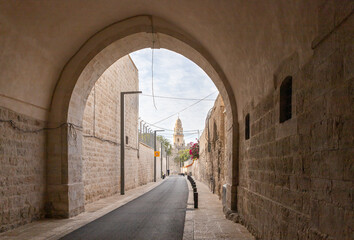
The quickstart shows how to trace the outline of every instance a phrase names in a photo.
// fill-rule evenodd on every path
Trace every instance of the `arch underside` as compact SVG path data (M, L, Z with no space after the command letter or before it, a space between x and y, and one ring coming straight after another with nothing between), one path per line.
M90 92L95 83L107 68L120 58L132 52L145 48L151 48L155 39L154 48L164 48L178 53L188 58L204 70L213 81L224 100L226 112L226 143L225 147L227 176L227 207L236 211L236 192L238 181L238 140L237 109L235 99L229 83L221 68L208 52L204 49L202 45L190 38L182 31L161 19L149 16L138 16L111 25L97 33L84 43L81 47L65 66L62 72L53 96L49 121L51 127L66 123L71 123L81 126L86 102ZM48 136L47 212L48 216L59 217L70 217L84 211L84 191L82 179L82 136L79 130L73 138L71 128L65 125L61 128L47 134Z

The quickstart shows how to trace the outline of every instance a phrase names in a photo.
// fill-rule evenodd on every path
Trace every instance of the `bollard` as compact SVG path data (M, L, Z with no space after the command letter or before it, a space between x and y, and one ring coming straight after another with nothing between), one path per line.
M198 208L198 192L194 192L194 208Z

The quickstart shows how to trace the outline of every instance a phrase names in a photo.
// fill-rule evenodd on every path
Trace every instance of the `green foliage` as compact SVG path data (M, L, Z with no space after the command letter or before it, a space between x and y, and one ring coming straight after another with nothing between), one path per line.
M176 156L175 161L180 162L184 162L190 159L189 149L183 149L185 150L180 150L178 153L177 158Z
M163 145L165 149L168 156L170 156L172 153L172 146L169 140L162 136L159 136L158 134L157 139L158 141L162 142Z

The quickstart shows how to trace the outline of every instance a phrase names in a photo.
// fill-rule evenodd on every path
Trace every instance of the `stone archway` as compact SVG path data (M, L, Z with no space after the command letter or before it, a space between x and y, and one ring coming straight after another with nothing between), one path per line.
M115 23L99 31L86 41L67 63L62 71L53 95L49 120L49 127L62 126L48 133L47 189L46 210L48 216L55 217L72 217L84 211L84 189L82 179L82 136L79 130L73 135L72 125L81 126L86 100L94 84L107 68L120 58L134 51L145 48L152 48L152 35L155 40L154 48L165 48L183 55L195 63L205 71L213 81L224 100L226 112L226 146L225 150L227 154L226 164L227 172L227 207L232 210L236 210L237 202L238 168L238 133L237 108L234 95L227 78L219 65L200 43L191 38L185 33L171 24L159 18L148 16L139 16Z

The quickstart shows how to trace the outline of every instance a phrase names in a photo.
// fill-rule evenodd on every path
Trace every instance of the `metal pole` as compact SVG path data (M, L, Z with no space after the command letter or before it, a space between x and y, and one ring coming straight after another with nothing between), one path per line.
M124 195L125 193L125 186L124 188L125 183L124 174L124 169L125 153L124 134L125 136L124 129L124 94L125 93L121 92L121 129L120 134L121 132L121 138L120 142L121 146L121 183L121 195Z
M154 131L154 182L156 182L156 158L155 154L156 148L156 131Z
M154 140L153 138L154 144L154 182L156 182L156 159L155 155L156 147L156 132L161 131L165 131L163 130L155 130L154 133Z
M163 171L162 166L163 157L162 154L162 141L161 143L161 151L160 156L161 166L160 170L161 168L161 179L163 175L163 173L162 169Z
M120 101L121 105L121 132L120 130L121 136L120 142L121 146L121 169L121 177L120 175L121 181L121 195L124 195L125 193L125 177L124 179L125 173L124 165L125 159L125 143L124 139L125 135L124 130L124 98L125 94L134 94L143 93L140 91L132 91L130 92L121 92L121 97Z

